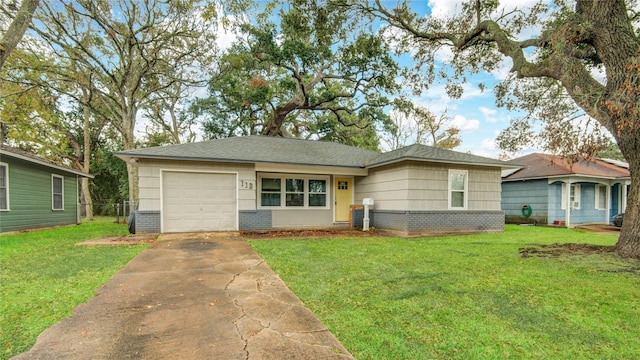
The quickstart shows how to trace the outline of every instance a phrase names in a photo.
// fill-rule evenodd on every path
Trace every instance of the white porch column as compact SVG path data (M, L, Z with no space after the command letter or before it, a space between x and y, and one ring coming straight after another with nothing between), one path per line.
M606 188L606 192L607 190L606 196L607 202L604 222L608 225L609 223L609 219L612 203L612 185L607 183Z
M567 181L565 184L566 188L566 197L565 222L566 228L570 228L570 224L571 222L570 218L571 214L571 181Z

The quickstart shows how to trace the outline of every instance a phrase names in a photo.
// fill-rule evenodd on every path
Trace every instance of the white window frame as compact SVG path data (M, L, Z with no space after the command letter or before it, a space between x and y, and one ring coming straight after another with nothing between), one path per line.
M263 173L258 175L257 179L258 183L256 200L258 209L292 210L326 210L330 209L331 198L330 189L331 188L330 177L325 175L288 174L272 173ZM280 202L280 206L262 206L262 178L276 179L280 179L281 190L280 193L281 198ZM286 206L286 179L299 179L304 181L304 201L303 206ZM309 180L320 180L325 181L326 187L326 192L324 193L326 197L325 206L309 206L309 194L320 194L318 193L311 193L309 190Z
M51 206L53 211L64 211L64 176L53 174L51 176L51 187L52 201ZM60 179L61 181L61 203L62 207L60 208L56 208L55 205L55 196L56 194L54 188L55 190L54 183L54 179Z
M571 191L569 192L570 196L570 203L571 205L569 209L580 210L581 206L581 189L580 184L570 184ZM566 209L567 197L567 184L565 182L562 186L561 209Z
M469 194L468 185L468 170L448 169L448 210L466 210L468 206L468 192ZM464 188L462 192L463 194L463 207L452 207L452 192L461 192L458 190L452 190L452 183L451 179L452 175L464 175Z
M595 199L594 208L598 210L606 210L607 208L607 203L608 187L605 185L600 184L596 184L595 187ZM604 202L600 204L600 198L601 194L604 194Z
M0 207L0 211L4 212L5 211L10 211L10 201L9 180L9 167L8 163L6 163L0 162L0 167L4 167L5 169L5 189L4 187L6 203L6 208L4 208Z
M310 178L306 180L306 185L305 200L309 208L320 208L320 209L329 207L329 203L330 201L328 196L329 194L330 182L326 179L322 179ZM325 206L313 206L309 205L309 200L312 195L325 195ZM311 181L325 181L325 192L312 192L309 183Z

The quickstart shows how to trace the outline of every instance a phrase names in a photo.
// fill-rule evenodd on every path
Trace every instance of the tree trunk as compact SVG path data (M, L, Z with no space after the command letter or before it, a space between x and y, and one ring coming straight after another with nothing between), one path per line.
M129 186L129 196L130 206L134 206L137 202L139 197L138 192L138 169L137 165L134 165L130 163L127 163L128 184ZM135 210L135 208L130 208L129 211ZM130 150L129 148L125 150Z
M276 107L273 114L271 118L265 127L261 130L261 135L270 136L282 136L283 133L282 128L286 119L287 115L293 111L299 106L297 97L291 101L285 104Z
M33 15L39 4L39 0L22 0L19 9L10 25L6 30L0 40L0 70L6 60L22 38L29 26Z
M89 99L89 95L86 89L83 88L83 99L85 100L85 104L83 108L84 123L83 130L84 141L83 158L83 171L88 174L90 170L91 140L90 135L90 110L86 103ZM88 222L94 220L92 199L90 191L90 184L88 178L81 178L81 189L85 203L85 218Z
M122 119L122 133L124 150L131 150L135 149L135 138L134 136L135 122L137 111L134 107L125 112ZM129 201L134 205L138 200L138 166L131 163L127 163L128 184L129 192Z
M633 139L633 136L627 136L618 140L620 148L629 164L631 176L631 184L627 196L627 207L625 211L621 232L616 246L618 254L623 257L640 259L640 169L640 153L637 146L638 139Z
M85 220L90 221L94 220L92 201L90 190L89 178L83 177L80 179L80 183L82 194L82 198L85 202Z
M618 254L623 257L640 259L640 222L636 220L640 214L640 202L638 198L640 193L640 183L637 176L632 176L632 181L628 195L628 204L624 216L622 229L616 246Z

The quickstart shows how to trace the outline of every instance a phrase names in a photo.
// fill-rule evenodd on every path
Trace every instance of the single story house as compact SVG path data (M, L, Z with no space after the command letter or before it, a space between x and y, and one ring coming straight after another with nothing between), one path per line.
M511 160L524 168L504 172L502 180L502 208L505 212L507 222L517 222L535 221L542 224L562 224L568 227L578 224L592 224L596 223L609 224L611 217L625 211L628 187L631 181L628 166L620 162L598 159L586 160L581 158L577 163L569 164L559 156L536 153Z
M240 230L260 230L280 228L328 227L349 223L351 205L362 204L363 198L372 198L374 202L370 214L370 226L408 233L464 231L502 231L504 227L504 214L500 207L500 170L514 167L508 163L493 159L421 145L414 145L382 154L372 151L330 142L258 136L247 136L117 152L116 156L139 167L139 210L136 214L136 232L174 232Z
M2 144L0 148L0 232L5 232L61 225L80 224L79 200L79 178L92 176L65 166L58 165L50 161L9 146Z

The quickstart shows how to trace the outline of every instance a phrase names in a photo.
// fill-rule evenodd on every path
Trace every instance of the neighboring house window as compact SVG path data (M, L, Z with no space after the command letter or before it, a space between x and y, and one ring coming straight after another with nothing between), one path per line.
M607 186L603 185L596 185L595 188L595 208L599 210L606 210L607 206Z
M580 209L580 201L581 197L580 192L580 184L571 184L570 189L570 209ZM562 189L562 200L561 209L566 209L567 197L566 190L567 188L567 184L563 184Z
M467 205L468 172L465 170L449 170L449 178L448 182L449 196L449 209L466 209Z
M64 210L64 177L56 175L52 175L52 210Z
M9 211L9 189L8 168L8 164L4 163L0 163L0 211Z
M290 176L275 177L278 175L266 175L260 178L260 207L267 207L292 208L301 208L310 207L319 208L328 206L328 190L327 192L328 177L304 176Z

